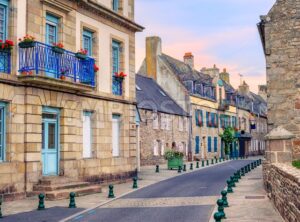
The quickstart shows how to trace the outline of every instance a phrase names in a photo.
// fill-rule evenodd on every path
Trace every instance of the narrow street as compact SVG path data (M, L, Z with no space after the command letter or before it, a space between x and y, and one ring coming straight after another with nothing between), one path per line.
M96 221L99 222L137 222L141 221L150 222L165 221L180 222L184 221L193 222L208 222L221 191L226 185L226 180L238 169L250 162L246 160L234 161L212 167L166 180L139 190L99 208L87 212L81 215L75 217L68 221L88 222Z

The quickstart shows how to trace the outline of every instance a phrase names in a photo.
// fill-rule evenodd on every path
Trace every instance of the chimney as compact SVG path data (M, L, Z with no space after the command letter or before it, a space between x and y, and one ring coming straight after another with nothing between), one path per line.
M250 92L249 85L244 81L243 80L243 84L239 86L239 92L242 94L248 94Z
M210 76L213 78L219 78L219 70L220 72L219 67L218 69L215 63L213 67L214 68L203 68L202 67L201 72Z
M267 100L267 86L265 85L259 85L258 88L258 95L260 95L266 102Z
M188 65L193 69L194 69L194 57L192 53L191 52L187 52L186 54L185 52L184 59L184 63Z
M230 84L230 75L227 71L225 67L223 70L224 71L220 73L220 79L221 79L227 83Z
M152 36L154 37L147 37L146 40L146 66L147 76L152 78L155 80L157 80L158 65L158 55L159 57L162 53L161 38L156 36Z

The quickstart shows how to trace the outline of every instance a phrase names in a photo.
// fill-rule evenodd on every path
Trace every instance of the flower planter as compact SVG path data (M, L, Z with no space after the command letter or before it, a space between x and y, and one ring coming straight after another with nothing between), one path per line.
M124 77L118 77L114 76L114 80L120 82L122 82L124 79Z
M65 80L66 78L66 76L62 75L60 77L61 80Z
M20 48L31 48L35 46L35 42L33 41L31 42L20 42L19 45Z
M182 168L183 166L183 158L171 158L173 159L169 159L168 162L168 168L169 170L178 169L180 165Z
M58 54L63 54L65 51L65 49L57 47L52 47L52 51Z
M87 55L80 53L76 53L75 55L78 59L82 59L83 60L87 59Z

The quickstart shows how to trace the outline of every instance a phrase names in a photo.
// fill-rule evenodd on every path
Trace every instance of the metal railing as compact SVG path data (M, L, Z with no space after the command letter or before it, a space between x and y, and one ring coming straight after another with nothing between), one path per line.
M60 79L62 75L76 83L81 83L95 87L95 76L94 67L95 61L93 58L87 57L85 59L81 59L76 57L76 53L66 50L62 53L58 53L53 50L53 46L43 43L39 42L35 42L34 46L29 48L23 48L19 47L19 72L28 72L33 71L35 75L43 75L52 78Z

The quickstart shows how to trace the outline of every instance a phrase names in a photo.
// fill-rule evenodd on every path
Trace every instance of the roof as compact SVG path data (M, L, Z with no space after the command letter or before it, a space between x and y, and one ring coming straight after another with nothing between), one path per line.
M238 95L245 98L245 104L238 104L239 109L240 108L243 108L253 113L254 114L267 117L267 103L261 96L256 94L252 92L248 92L250 93L244 94L238 93Z
M136 90L137 106L139 109L143 109L155 111L170 114L182 116L189 116L187 112L186 112L169 96L167 92L166 92L151 78L138 74L136 74Z

